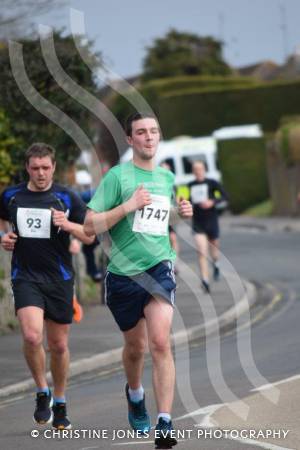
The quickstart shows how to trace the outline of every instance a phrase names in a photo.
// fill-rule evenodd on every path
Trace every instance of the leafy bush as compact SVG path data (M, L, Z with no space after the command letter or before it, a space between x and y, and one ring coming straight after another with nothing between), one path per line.
M138 89L140 93L146 100L159 118L165 140L180 135L202 136L209 135L215 130L223 126L238 125L253 123L260 123L266 132L276 130L282 116L300 113L300 81L286 82L279 81L263 83L250 78L234 77L196 76L177 77L154 80L140 85ZM112 110L121 123L135 109L122 97L118 95L113 99ZM134 101L134 93L127 93Z
M219 141L218 146L218 160L223 179L224 186L229 196L230 208L233 213L238 213L269 198L268 183L266 169L266 164L265 143L263 138L255 139L239 139Z
M0 104L9 120L12 134L21 141L21 146L14 146L9 153L14 164L21 172L23 165L23 154L25 149L34 142L45 142L54 146L57 150L57 156L58 166L63 168L68 164L74 162L80 154L77 135L72 138L64 131L63 126L71 133L70 126L60 117L60 123L56 125L53 121L54 109L51 113L49 104L64 112L67 117L73 119L81 129L92 137L91 122L91 114L88 110L66 93L65 89L59 86L51 74L46 64L50 60L50 56L43 56L39 37L19 40L22 45L22 57L16 58L12 55L10 60L9 49L7 45L0 46L0 85L6 87L0 90ZM84 62L75 46L73 36L67 36L61 31L54 31L55 54L63 69L75 83L91 94L97 94L98 89L91 71ZM24 92L24 84L27 78L31 87L30 94L26 93L31 99L35 98L39 105L43 105L41 100L37 98L35 92L48 101L47 111L39 112L24 95L21 91L16 80L18 74L19 84ZM97 67L98 61L91 50L91 43L80 40L79 45L88 56L93 67ZM16 65L14 73L12 69L12 61ZM64 76L64 86L69 85Z
M4 111L0 109L0 185L6 185L10 183L15 171L15 167L12 162L10 154L15 149L21 147L21 142L12 135L11 125Z
M300 118L296 116L297 117L292 118L292 116L289 121L281 121L282 125L276 134L276 139L279 145L278 146L282 155L287 166L292 166L300 162Z
M178 135L187 134L193 136L209 135L215 130L223 126L238 125L253 123L260 123L266 131L274 131L278 126L281 117L288 114L299 114L300 94L300 81L288 82L258 83L252 85L244 86L239 85L211 90L209 87L191 90L186 89L175 94L167 94L160 97L157 107L161 125L167 139Z

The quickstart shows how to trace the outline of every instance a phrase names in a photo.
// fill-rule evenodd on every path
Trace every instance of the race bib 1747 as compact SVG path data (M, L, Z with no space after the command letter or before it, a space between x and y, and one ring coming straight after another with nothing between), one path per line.
M136 211L134 218L133 226L132 230L135 232L144 233L154 235L167 235L168 231L168 227L170 210L170 200L168 197L160 195L151 195L152 203L148 205L143 208Z
M20 237L33 238L38 238L49 239L51 232L51 209L29 208L18 208L17 213L17 221L18 229Z

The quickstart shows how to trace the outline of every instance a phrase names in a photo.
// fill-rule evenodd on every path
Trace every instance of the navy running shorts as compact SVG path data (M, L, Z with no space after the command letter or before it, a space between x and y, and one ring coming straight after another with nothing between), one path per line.
M74 280L61 281L57 281L50 283L39 283L23 280L12 280L12 287L13 295L15 306L15 313L19 309L28 306L35 306L44 310L44 318L52 320L57 323L64 324L68 324L72 323L73 313Z
M144 272L131 277L118 275L107 272L104 282L105 294L105 299L108 306L112 313L115 320L122 332L127 331L135 327L139 320L144 317L144 309L152 297L158 295L162 297L173 306L175 301L176 282L174 272L174 264L170 261L163 261Z

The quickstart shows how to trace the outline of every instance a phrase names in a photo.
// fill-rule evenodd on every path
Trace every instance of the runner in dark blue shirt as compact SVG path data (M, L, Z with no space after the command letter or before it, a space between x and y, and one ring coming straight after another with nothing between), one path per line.
M33 191L28 188L27 183L22 184L6 189L0 197L0 218L11 223L13 229L18 238L14 247L12 259L12 280L22 280L36 282L59 282L63 280L72 280L74 275L71 255L69 251L70 239L70 232L54 225L52 218L52 209L64 212L68 220L76 224L83 224L86 206L75 193L59 184L54 183L45 191Z
M12 252L12 287L16 312L21 328L24 341L24 355L37 387L36 406L34 414L34 421L39 424L52 423L54 428L72 428L66 409L65 391L69 359L68 341L69 325L72 321L73 309L72 303L74 284L74 274L69 249L70 235L88 244L94 239L85 235L82 224L85 216L85 205L78 196L67 188L53 182L55 167L55 150L45 144L33 144L26 152L26 169L29 175L29 181L7 189L0 196L0 232L1 244L4 249ZM45 353L43 342L44 319L51 359L51 367L54 389L53 397L48 385L45 373Z

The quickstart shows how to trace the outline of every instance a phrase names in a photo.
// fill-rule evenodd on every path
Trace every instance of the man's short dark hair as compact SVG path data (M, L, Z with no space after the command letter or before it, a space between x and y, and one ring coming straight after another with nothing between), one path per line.
M36 157L41 158L49 156L51 159L52 163L55 163L55 149L49 145L44 143L34 143L26 150L25 155L25 160L26 164L29 164L29 161L31 157Z
M131 137L132 135L132 123L139 120L148 118L152 118L156 120L157 124L158 122L157 118L153 113L143 112L137 112L128 116L125 123L125 128L126 136Z

